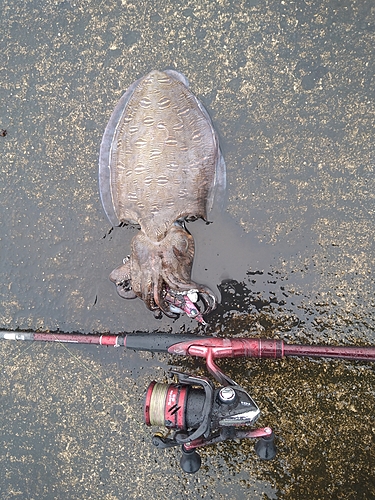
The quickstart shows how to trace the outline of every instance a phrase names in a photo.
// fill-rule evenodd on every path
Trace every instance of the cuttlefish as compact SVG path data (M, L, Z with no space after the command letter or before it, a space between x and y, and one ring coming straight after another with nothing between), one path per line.
M208 114L201 102L190 91L187 79L181 74L172 70L151 72L133 83L124 94L116 106L106 127L101 144L99 166L99 181L102 204L112 226L131 224L139 226L139 231L131 242L131 253L110 275L110 280L115 283L119 295L124 298L140 297L157 318L164 314L173 319L183 312L203 323L203 315L216 308L217 299L211 289L192 280L191 275L195 249L193 237L187 229L185 223L200 218L206 221L218 193L222 194L225 188L225 164L219 147L218 138Z

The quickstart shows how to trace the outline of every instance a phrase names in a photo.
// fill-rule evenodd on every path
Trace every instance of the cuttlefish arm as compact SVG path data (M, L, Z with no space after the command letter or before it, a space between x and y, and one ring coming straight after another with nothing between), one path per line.
M203 315L213 310L216 306L216 298L214 294L208 287L195 283L191 278L191 274L194 255L194 240L190 233L180 224L176 223L169 230L160 242L149 239L141 230L132 240L132 252L129 258L111 273L110 280L115 283L119 295L124 298L130 298L139 297L144 301L147 307L157 315L163 313L169 317L175 318L182 312L204 324ZM203 303L204 309L200 311L197 304L200 299Z

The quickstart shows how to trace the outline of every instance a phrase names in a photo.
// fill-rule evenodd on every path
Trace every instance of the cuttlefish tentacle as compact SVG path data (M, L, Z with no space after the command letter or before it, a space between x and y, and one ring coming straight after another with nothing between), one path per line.
M111 273L110 278L116 285L118 294L124 298L140 297L145 303L147 307L157 315L161 312L172 318L178 317L178 308L171 306L171 297L181 296L179 300L183 303L183 296L194 290L197 294L197 302L200 298L205 309L200 313L205 314L213 310L216 305L216 297L210 289L191 280L191 274L194 255L194 241L192 236L183 226L176 224L160 242L151 241L142 231L133 238L132 245L132 255L123 261L125 262Z

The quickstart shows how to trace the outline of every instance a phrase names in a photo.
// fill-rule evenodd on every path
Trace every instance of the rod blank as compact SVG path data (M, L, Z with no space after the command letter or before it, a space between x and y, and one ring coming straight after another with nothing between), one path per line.
M281 358L287 356L300 357L304 356L369 361L375 361L375 347L340 346L302 345L287 344L279 339L243 338L226 339L215 337L204 337L192 334L182 335L177 334L145 333L136 333L120 335L93 335L40 332L24 332L0 330L0 339L6 340L55 342L85 344L102 345L118 347L122 346L134 350L144 350L154 352L168 352L172 354L187 355L206 357L205 353L207 349L211 349L215 358L228 357Z

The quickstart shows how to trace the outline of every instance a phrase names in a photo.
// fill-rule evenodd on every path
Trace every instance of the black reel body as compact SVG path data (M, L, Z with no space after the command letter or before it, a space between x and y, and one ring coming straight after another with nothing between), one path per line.
M237 384L215 387L207 378L194 376L178 372L174 372L179 382L169 384L152 382L146 392L144 414L146 425L164 427L168 430L170 435L164 436L156 434L153 439L153 444L160 448L182 445L183 456L181 460L181 466L185 472L196 472L200 466L200 459L195 449L199 447L220 442L228 439L243 438L261 438L257 444L261 443L262 438L267 438L268 450L273 444L273 434L270 428L247 430L239 429L248 426L253 426L260 414L259 408L247 392ZM257 448L258 455L262 458L274 458L275 450L265 453L259 453Z

